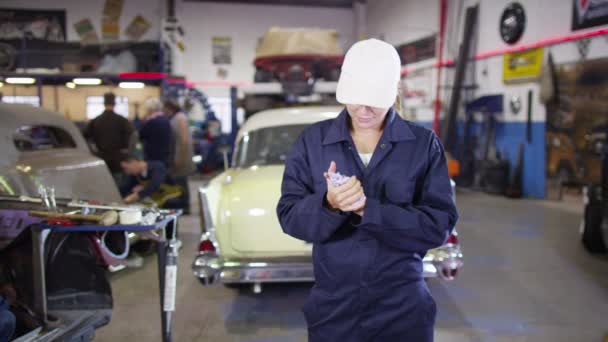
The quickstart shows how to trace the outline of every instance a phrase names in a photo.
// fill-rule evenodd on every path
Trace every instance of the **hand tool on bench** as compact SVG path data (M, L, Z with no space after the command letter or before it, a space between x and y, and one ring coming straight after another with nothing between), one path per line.
M118 215L116 211L111 210L103 213L99 215L89 214L86 215L82 214L74 214L53 212L39 211L32 210L28 213L32 216L47 218L58 219L65 219L75 221L85 221L98 223L105 226L116 224L118 220Z

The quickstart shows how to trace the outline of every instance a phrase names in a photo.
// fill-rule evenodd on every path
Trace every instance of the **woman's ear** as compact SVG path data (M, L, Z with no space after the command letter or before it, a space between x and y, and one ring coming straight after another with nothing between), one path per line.
M400 113L402 109L401 107L402 105L402 92L403 88L402 83L401 81L398 81L397 86L397 93L394 105L393 106L396 111Z

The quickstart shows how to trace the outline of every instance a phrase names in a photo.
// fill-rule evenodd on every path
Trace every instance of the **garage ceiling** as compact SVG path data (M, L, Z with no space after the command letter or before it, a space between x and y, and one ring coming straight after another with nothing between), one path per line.
M227 3L261 4L278 5L300 6L319 7L328 7L349 8L353 7L353 2L362 0L249 0L251 1L243 0L184 0L190 2L204 2Z

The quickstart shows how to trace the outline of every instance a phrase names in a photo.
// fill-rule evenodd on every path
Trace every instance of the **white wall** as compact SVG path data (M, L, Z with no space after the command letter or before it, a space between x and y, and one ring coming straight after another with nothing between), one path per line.
M602 26L576 31L571 31L572 11L572 0L519 0L525 10L527 20L524 34L516 45L510 46L503 42L499 34L499 21L504 8L513 0L449 0L448 5L448 13L444 54L444 60L456 58L463 30L465 13L468 6L479 4L478 33L474 54L482 53L535 43L543 40L596 30L608 27ZM412 0L370 0L367 7L368 13L367 20L368 36L381 37L395 45L410 42L438 31L439 19L439 0L422 1ZM479 87L474 96L498 93L503 93L506 99L512 96L521 96L525 101L527 89L532 89L537 96L539 92L538 82L531 82L505 86L502 80L502 55L477 61L474 66L475 70L475 80ZM556 63L560 64L577 61L580 57L576 43L570 42L545 47L545 55L551 52ZM607 37L596 37L591 40L587 59L608 57ZM536 95L533 104L533 120L542 122L545 118L545 109ZM443 73L442 84L449 84L452 80L454 68L446 68ZM436 61L434 59L412 65L407 65L407 69L427 68ZM510 121L520 121L525 119L523 115L512 115L508 109L503 119ZM446 104L451 91L443 90L441 96ZM423 121L431 120L430 110L427 114L417 118ZM435 77L432 81L434 89Z
M345 50L354 42L354 14L352 9L346 9L260 5L186 2L178 2L177 15L186 32L185 42L186 48L180 70L176 71L184 75L190 80L197 82L219 81L236 82L252 82L254 73L253 61L258 40L271 26L292 27L315 27L338 30L340 44ZM228 77L224 80L219 79L217 75L218 66L212 63L212 40L213 36L232 37L232 64L220 66L228 70ZM225 92L225 87L203 87L208 93Z
M367 6L368 17L367 22L368 36L382 39L392 44L397 45L423 38L438 32L439 8L437 0L369 0Z
M89 18L92 22L97 32L98 37L101 39L101 21L105 0L1 0L0 7L4 8L25 9L62 9L66 10L66 21L67 39L71 41L78 41L79 37L74 28L73 24L85 18ZM160 39L160 20L163 16L164 0L125 0L120 20L120 35L121 39L125 39L123 33L133 18L139 14L146 18L150 22L151 27L141 40L156 40Z

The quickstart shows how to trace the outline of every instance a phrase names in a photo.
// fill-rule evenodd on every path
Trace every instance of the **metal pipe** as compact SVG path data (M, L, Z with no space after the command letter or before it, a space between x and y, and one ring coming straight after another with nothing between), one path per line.
M443 59L443 50L444 42L445 30L447 15L447 0L439 0L440 4L440 27L438 39L438 47L437 62L440 63ZM434 106L434 114L433 129L436 134L440 134L440 122L441 100L440 90L441 86L441 73L442 67L437 67L437 77Z
M455 140L456 136L456 120L460 105L465 73L470 54L471 45L473 39L474 29L477 23L479 5L475 5L467 8L465 19L465 25L462 43L461 43L458 57L450 102L445 124L441 131L441 138L445 146L456 146Z

